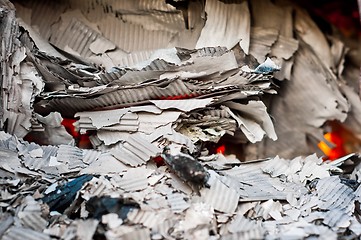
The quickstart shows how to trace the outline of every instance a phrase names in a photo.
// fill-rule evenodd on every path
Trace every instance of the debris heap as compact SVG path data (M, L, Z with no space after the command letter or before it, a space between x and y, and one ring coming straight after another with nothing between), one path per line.
M310 146L322 140L324 124L330 120L338 120L359 134L361 106L357 88L359 74L355 49L334 36L326 36L304 9L288 1L168 1L159 0L115 1L106 0L56 1L35 0L29 1L14 1L0 0L1 70L0 81L1 87L0 178L1 183L0 234L1 239L105 239L263 239L323 237L330 239L359 237L361 233L360 214L360 156L353 153L332 162L323 161ZM222 138L235 145L243 160L254 160L242 162L238 156L223 154L215 149ZM352 63L344 66L346 54Z

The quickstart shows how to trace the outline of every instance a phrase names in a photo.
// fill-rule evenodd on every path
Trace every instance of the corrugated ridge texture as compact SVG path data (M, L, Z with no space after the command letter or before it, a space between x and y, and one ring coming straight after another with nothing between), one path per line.
M262 168L263 171L270 174L273 177L279 176L283 174L285 175L288 174L289 164L290 166L290 162L289 160L281 159L280 158L276 156L276 157L269 161L266 162L268 163L264 166Z
M125 142L123 143L119 143L114 147L112 147L111 152L111 153L115 158L124 163L128 165L134 166L138 166L145 163L146 160L141 156L138 156L136 152L135 154L133 151L138 152L138 149L134 149L134 147L128 147L131 149L126 149L128 148L124 146ZM126 145L129 146L129 145L130 144Z
M167 199L173 212L178 213L182 212L191 206L190 205L185 199L186 199L186 195L179 193L173 193L168 195L167 194Z
M122 146L120 149L118 149L111 151L112 155L119 160L124 163L133 166L138 166L145 163L145 162L149 160L151 156L154 156L161 151L159 149L141 137L133 134L126 141Z
M125 178L126 177L121 178L117 183L119 184L120 188L124 189L124 191L129 192L141 190L145 189L148 185L148 181L146 176L137 176L133 177L129 177Z
M223 173L233 176L241 183L242 193L241 195L243 199L255 199L264 200L272 198L277 199L286 199L287 193L294 191L289 185L289 187L283 183L278 179L272 178L268 175L262 172L261 167L266 163L264 162L257 164L247 164L237 167L235 167L229 170L223 171ZM276 189L275 185L284 189L282 192Z
M203 108L209 105L213 102L212 98L206 98L202 99L189 99L169 100L153 100L149 101L154 104L159 108L163 110L166 109L178 109L182 111L188 112L194 110L194 109Z
M210 109L205 111L205 115L214 117L225 118L230 118L230 115L228 111L224 109Z
M42 168L49 165L49 160L46 160L42 158L33 158L29 156L26 156L23 160L24 165L30 169L33 170L35 170L44 169Z
M216 46L218 47L204 47L196 50L195 53L192 54L192 56L197 57L206 57L204 56L218 57L224 54L229 51L226 47Z
M48 240L52 239L49 235L36 231L32 230L27 228L17 227L14 226L9 229L2 238L4 240L25 240L23 239L32 240Z
M249 80L249 84L250 83L257 81L266 81L270 79L271 77L270 75L266 75L257 73L248 72L240 71L240 76L241 76Z
M15 54L15 50L19 44L16 38L18 34L19 28L15 16L15 10L13 5L11 3L10 5L6 4L6 8L0 8L1 20L0 31L2 35L1 40L0 68L1 70L0 79L1 89L8 89L14 74L13 70L9 66L15 65L15 60L12 60L11 55ZM4 110L8 108L8 94L1 93L0 98L0 106L2 110L0 113L0 126L2 129L6 119L4 119L5 112Z
M131 71L133 72L128 71L127 73L123 75L120 79L113 81L113 84L118 86L121 87L139 86L140 84L147 85L160 83L159 78L163 72L164 71Z
M100 17L94 19L97 20L106 14L113 14L117 13L122 14L134 14L146 11L150 13L159 12L174 12L175 8L171 5L167 4L162 0L135 0L131 1L125 0L79 0L75 2L71 2L72 8L82 8L85 13L95 9L99 13Z
M99 77L99 79L97 79L97 83L100 85L104 85L119 79L127 72L132 70L121 69L117 69L111 72L106 72L98 75Z
M320 208L325 210L340 209L349 214L352 210L352 204L356 197L353 190L349 187L341 183L339 177L335 176L335 177L324 178L319 180L316 187L318 191L317 192L319 198L322 202L319 205Z
M226 46L229 50L236 45L242 39L245 43L246 53L248 50L249 40L250 20L250 16L247 1L240 4L231 4L229 5L217 0L207 0L206 3L205 10L208 15L206 23L197 42L196 48L199 48L207 46Z
M137 51L142 50L150 50L163 48L169 44L174 35L174 34L164 31L153 31L145 29L140 25L125 23L118 19L117 18L108 16L100 21L98 23L99 28L105 37L113 42L121 49L127 52Z
M58 149L58 147L57 146L53 146L47 145L49 146L42 146L43 152L43 159L48 160L50 160L51 155L52 156L56 156Z
M31 143L25 142L27 143L23 144L18 147L19 155L23 155L25 156L29 155L31 151L40 149L41 147L35 143ZM14 140L17 141L17 140L18 139Z
M34 26L39 29L40 35L45 38L43 39L47 39L50 37L51 33L51 25L55 20L59 18L62 13L68 8L67 4L64 4L64 1L52 1L42 0L38 0L36 1L30 1L30 6L32 10L31 19L31 25Z
M131 67L141 62L143 62L149 59L154 52L154 50L146 50L140 51L134 51L129 53L124 57L119 60L118 61L119 66L126 67Z
M176 96L185 96L190 95L195 93L192 91L181 81L177 80L172 82L167 86L163 87L151 86L145 86L129 89L121 89L116 91L101 95L101 96L89 99L77 98L60 98L54 99L49 101L50 109L49 107L49 112L53 110L53 109L57 109L57 111L67 113L72 115L78 112L103 108L108 107L118 107L128 105L132 105L146 100L155 99L159 99Z
M0 140L0 147L3 147L12 151L16 152L17 150L17 138L14 136L11 137L5 140Z
M252 179L252 176L260 174L262 174L261 166L262 167L264 167L266 162L259 162L261 163L247 164L243 164L237 167L235 167L229 170L223 171L228 174L236 177L242 180L244 176L249 176L250 179ZM246 180L248 180L247 178Z
M50 37L50 42L60 48L64 50L66 46L70 47L73 50L80 54L81 56L86 57L93 55L92 51L89 48L91 43L97 39L102 38L101 35L86 25L80 20L73 18L69 21L69 25L65 28L64 32L59 32L54 36Z
M82 4L71 4L76 8L82 8L86 17L93 22L98 22L107 17L112 17L120 21L121 21L133 24L139 24L145 29L153 29L164 30L172 32L177 32L182 30L184 23L182 12L171 5L161 0L131 1L109 1L104 0L100 1L93 1L85 2Z
M21 220L22 225L25 227L32 229L36 231L42 232L42 230L44 230L48 224L47 220L41 217L41 212L20 212L18 215Z
M228 187L224 184L216 177L215 182L211 185L210 189L205 189L204 187L201 191L202 199L205 203L209 204L216 210L227 213L233 213L238 205L238 201L240 197L239 193L234 189Z
M114 190L115 189L111 189L112 185L111 184L107 179L106 181L102 175L100 178L93 178L89 183L88 181L86 190L82 190L85 197L98 196L103 196L111 194ZM122 190L118 189L119 192L122 192L120 191Z
M148 211L137 209L133 209L127 216L128 220L136 224L142 224L142 225L153 229L159 223L164 221L165 217L163 213L157 213L153 211Z
M83 156L83 150L76 147L71 146L67 145L60 145L57 154L57 160L63 163L67 163L72 164L72 162L82 162Z
M10 134L3 131L1 131L0 134L0 141L4 141L9 140L9 139L14 137L14 136Z
M177 11L174 7L169 4L167 4L162 0L139 0L138 3L139 1L138 5L139 9L149 11L155 11L169 12L173 12Z
M335 208L330 211L327 212L325 217L324 218L323 223L331 227L332 228L338 228L343 227L348 221L349 223L352 218L352 217L340 209Z
M257 229L253 229L249 231L238 233L233 234L229 234L222 236L222 240L232 240L249 239L264 239L264 232L262 229L258 228Z
M262 226L255 221L253 221L247 218L242 215L237 215L232 222L228 225L228 229L231 233L242 232L247 232L253 230L255 230L262 227Z
M259 27L252 27L250 35L251 36L250 53L256 58L259 63L261 63L265 61L266 57L271 51L271 46L277 41L278 37L278 30L274 29L267 29Z
M98 159L98 158L101 154L101 152L95 150L85 149L83 151L83 157L82 161L87 164L91 164L93 162Z
M155 60L154 60L147 66L142 69L144 71L163 71L170 70L170 69L175 67L175 65L167 62L165 60L161 59L157 59Z

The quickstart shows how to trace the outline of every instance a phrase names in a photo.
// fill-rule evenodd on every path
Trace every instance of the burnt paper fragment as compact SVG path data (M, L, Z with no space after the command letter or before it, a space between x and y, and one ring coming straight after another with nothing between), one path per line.
M104 196L100 197L96 196L91 197L86 203L86 209L89 213L89 217L95 218L101 220L102 216L110 213L115 213L124 221L127 217L128 213L134 209L138 209L139 207L138 203L133 202L130 200L122 198L113 198L109 196Z
M209 177L209 174L205 168L195 159L191 155L183 153L179 153L176 155L171 155L169 147L165 147L163 152L161 155L163 159L164 159L166 163L175 174L184 181L194 186L199 188L206 185Z

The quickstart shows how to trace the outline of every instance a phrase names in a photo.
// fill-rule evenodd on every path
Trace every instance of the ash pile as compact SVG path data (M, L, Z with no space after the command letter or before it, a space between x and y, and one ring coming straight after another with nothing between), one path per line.
M360 183L360 133L361 109L359 87L360 50L357 39L359 29L333 29L327 34L316 23L305 9L288 1L159 1L12 1L0 0L1 68L1 102L0 163L1 199L0 236L4 239L263 239L327 237L327 239L356 238L361 235L360 213L361 191ZM345 143L338 155L330 155L338 144L323 134L336 126ZM327 148L318 148L322 142Z

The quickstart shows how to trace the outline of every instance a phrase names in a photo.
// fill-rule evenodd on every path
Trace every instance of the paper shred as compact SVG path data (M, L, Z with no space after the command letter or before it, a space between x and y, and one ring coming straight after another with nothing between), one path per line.
M163 126L165 126L176 121L179 117L181 113L182 112L176 111L164 111L160 114L144 113L139 113L139 132L142 132L146 134L151 134L155 131ZM178 101L180 100L175 100Z
M268 161L266 165L262 168L263 171L270 174L273 177L279 176L283 174L287 175L288 166L289 162L288 160L280 159L277 155L275 158L270 161Z
M135 239L144 240L151 239L150 236L151 233L149 229L147 228L136 228L138 229L131 230L126 233L120 235L119 237L120 237L125 240L130 240ZM112 239L114 238L110 238L108 239Z
M126 191L136 191L144 189L148 186L148 180L149 170L144 169L140 168L130 168L124 173L122 178L118 181L119 186Z
M206 188L201 189L202 201L212 206L216 210L227 213L233 213L235 210L240 197L240 194L236 190L231 188L227 186L218 178L216 174L211 174L211 178L208 183L210 185L210 189Z
M174 109L178 109L185 112L188 112L195 109L199 108L203 108L210 104L213 100L212 98L207 98L209 99L204 99L184 100L153 100L149 101L154 104L159 108L163 110L172 108Z
M250 43L251 41L250 48L250 53L256 58L259 63L263 62L267 59L266 58L265 56L269 54L271 51L271 47L276 41L278 37L279 32L275 29L270 28L268 29L261 27L252 27L250 37L251 35Z
M353 202L356 196L355 196L354 192L351 188L346 185L341 183L339 178L335 177L331 177L325 178L319 180L316 186L318 190L318 197L323 202L319 203L319 208L327 210L340 209L344 211L345 213L349 213L353 211L354 207L351 203Z
M227 234L222 237L224 239L230 240L243 239L260 239L264 238L264 234L263 230L259 229L255 229L248 231L239 233L231 234Z
M184 221L181 222L181 224L180 228L183 230L187 230L197 228L197 226L207 225L211 224L214 219L214 210L210 205L199 202L193 204L187 209L185 213L185 217Z
M47 222L42 216L41 207L39 203L35 201L32 197L28 196L24 199L23 205L25 205L23 211L19 212L17 216L18 216L22 225L27 228L37 231L41 232L45 229L48 223Z
M97 160L100 156L101 154L102 153L94 150L92 150L84 149L83 152L83 162L87 164L90 164Z
M154 228L156 226L160 223L164 222L167 218L170 215L168 211L160 211L159 213L155 213L152 211L145 211L137 209L133 209L127 216L128 219L133 223L137 224L141 224L146 227L150 228Z
M172 176L170 183L174 188L180 191L189 195L191 194L193 190L192 190L190 186L185 183L179 178L174 175L175 176Z
M20 227L14 227L16 226L12 227L6 232L2 238L2 239L11 240L19 240L23 239L36 240L50 240L51 238L49 235L39 232L26 228Z
M299 174L300 176L300 180L303 182L307 180L312 180L316 178L322 178L330 176L328 169L322 166L321 167L322 160L315 155L311 155L304 159L305 164Z
M256 229L261 228L261 225L255 221L252 221L248 219L241 215L237 215L234 219L228 226L228 231L231 233L243 232L247 232Z
M77 224L77 237L80 239L90 240L93 239L93 236L99 223L98 220L90 219L88 220L78 221Z
M334 209L328 212L327 213L323 221L323 223L331 227L332 228L338 229L339 228L348 228L346 227L350 226L350 218L344 211L336 209Z
M248 53L250 23L250 19L248 7L246 3L238 4L226 4L222 2L211 0L206 3L205 10L207 14L207 19L206 24L202 31L197 43L196 48L199 48L211 46L226 46L229 50L233 47L239 42L245 52ZM217 37L212 33L221 32L226 33ZM240 32L239 29L243 29Z
M176 212L174 213L178 213L182 212L188 208L189 208L190 204L186 201L186 195L179 193L172 193L174 194L167 195L167 199L171 207L172 211Z
M111 154L116 158L123 162L123 163L128 164L132 166L138 166L143 164L150 159L151 156L154 156L161 151L156 147L149 142L144 139L141 135L131 135L127 140L120 148L121 149L115 149L111 150Z
M121 162L110 154L109 153L105 153L103 154L99 152L100 156L90 164L80 171L80 174L99 174L116 173L120 173L129 168L128 167L128 166Z
M119 122L122 116L128 112L130 110L126 109L118 109L120 110L115 110L103 111L100 115L98 111L88 112L79 112L74 116L76 117L80 117L80 121L84 121L87 117L88 118L92 121L92 125L98 129L103 128L101 127L113 125ZM85 118L84 119L84 120L81 119Z
M245 105L232 102L229 102L225 104L229 108L237 110L239 114L234 114L233 112L229 112L236 121L243 132L251 142L255 142L260 141L266 133L271 139L276 140L277 138L272 122L267 113L266 108L262 102L258 101L252 101ZM247 112L247 118L242 116L242 112ZM258 124L260 121L262 125ZM253 120L249 119L253 117Z
M349 227L351 231L355 233L356 235L360 235L361 233L361 225L357 220L353 219L351 219L351 223L350 227Z
M107 225L110 229L113 229L119 227L123 222L123 220L119 218L118 214L114 213L108 213L110 214L103 215L102 218L102 223Z
M287 38L281 35L280 35L274 45L272 45L272 54L273 56L277 56L278 58L282 57L283 59L287 60L291 58L298 48L298 41L292 38Z
M67 164L70 170L76 169L80 169L81 168L85 165L83 161L82 162L83 156L83 152L81 149L74 147L66 145L60 145L57 154L57 161L58 161L64 164Z

